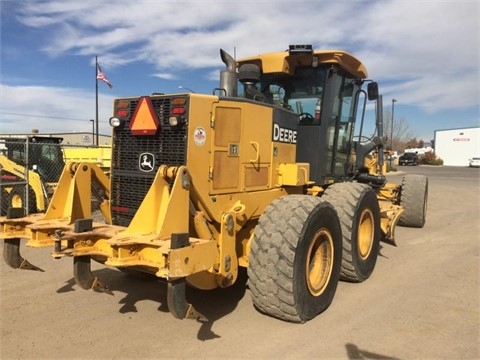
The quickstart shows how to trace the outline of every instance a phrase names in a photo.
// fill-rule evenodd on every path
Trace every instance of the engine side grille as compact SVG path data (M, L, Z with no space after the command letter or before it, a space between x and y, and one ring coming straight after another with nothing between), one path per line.
M112 220L114 225L128 226L150 187L157 171L161 165L176 166L186 165L187 125L177 129L172 129L168 122L170 114L170 97L152 97L151 101L159 122L159 128L156 135L142 136L132 136L129 125L139 100L130 101L129 118L118 127L114 128L112 152L111 185L111 198ZM139 167L141 155L145 153L153 154L154 158L153 171L147 172L141 171Z

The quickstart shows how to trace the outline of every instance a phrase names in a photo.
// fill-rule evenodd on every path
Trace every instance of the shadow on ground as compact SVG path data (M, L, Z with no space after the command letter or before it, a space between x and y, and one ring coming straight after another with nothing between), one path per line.
M398 358L387 356L383 354L380 354L361 349L359 349L356 345L351 343L347 343L346 345L345 343L346 352L347 350L348 359L353 360L399 360Z
M137 277L114 269L107 268L93 271L92 272L93 276L97 277L114 294L123 293L124 295L118 302L122 305L118 311L123 314L133 312L137 312L136 304L141 301L148 300L160 303L158 310L162 312L169 313L167 302L167 282L154 277ZM237 280L234 285L227 288L221 288L207 291L191 288L187 286L186 293L187 301L193 305L198 312L205 316L206 320L196 320L201 324L196 338L203 341L221 337L212 330L214 322L226 316L234 311L240 300L245 296L247 278L246 269L240 268ZM57 293L64 293L82 289L76 285L74 278L70 278L62 287L57 290Z

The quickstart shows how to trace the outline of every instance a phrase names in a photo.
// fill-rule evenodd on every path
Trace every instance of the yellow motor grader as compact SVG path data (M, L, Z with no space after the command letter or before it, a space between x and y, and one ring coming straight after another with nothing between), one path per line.
M220 55L227 68L220 72L220 84L211 94L183 93L150 95L116 99L113 105L111 178L92 163L67 163L46 213L25 216L20 209L10 208L6 217L0 218L5 260L11 267L39 269L20 256L20 239L26 238L28 247L52 246L54 258L73 257L75 281L81 288L110 291L90 270L91 259L129 273L145 273L167 280L167 301L170 312L179 319L202 317L185 298L186 285L205 290L230 286L236 282L240 267L247 267L248 283L254 305L261 312L290 322L305 322L327 309L334 297L339 279L354 282L366 281L374 270L381 240L393 241L396 224L421 228L425 224L428 178L418 175L405 176L401 185L388 183L384 174L382 104L377 83L367 79L367 70L361 62L349 53L338 50L315 50L309 45L290 45L288 50L236 60L222 49ZM376 135L370 139L362 134L366 106L369 101L376 101ZM102 188L101 216L91 211L91 202L93 186Z

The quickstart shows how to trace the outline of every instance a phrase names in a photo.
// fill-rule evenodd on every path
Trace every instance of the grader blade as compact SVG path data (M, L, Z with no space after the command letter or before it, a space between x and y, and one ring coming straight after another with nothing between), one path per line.
M11 267L16 269L31 270L44 272L44 270L32 264L20 255L20 238L14 238L12 239L4 239L4 248L3 253L5 262Z
M106 293L110 295L114 295L113 294L108 287L102 284L97 277L93 276L91 269L91 260L90 256L74 256L74 278L77 285L86 290L93 290Z
M181 278L170 282L168 282L167 293L167 302L170 313L177 319L192 319L202 321L207 321L207 318L196 310L193 305L187 302L185 294L185 278Z

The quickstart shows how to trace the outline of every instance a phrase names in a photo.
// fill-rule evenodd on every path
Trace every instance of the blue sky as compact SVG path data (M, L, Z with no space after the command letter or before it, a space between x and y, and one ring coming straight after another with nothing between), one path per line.
M289 44L310 44L319 49L343 49L360 58L369 70L369 78L378 81L383 97L386 117L391 113L391 99L396 98L394 113L395 122L405 122L415 137L427 140L434 139L434 130L480 126L480 49L479 28L480 6L478 0L436 1L404 1L400 0L360 1L343 0L333 1L256 1L214 0L192 1L130 1L76 0L48 1L0 0L1 24L0 103L0 133L29 133L34 127L42 132L89 132L93 128L89 120L95 118L95 55L114 88L110 89L99 81L99 111L100 133L109 134L108 119L111 115L113 98L146 95L156 92L180 92L179 85L210 95L219 82L219 71L225 67L219 56L220 47L238 58L266 52L286 50Z

